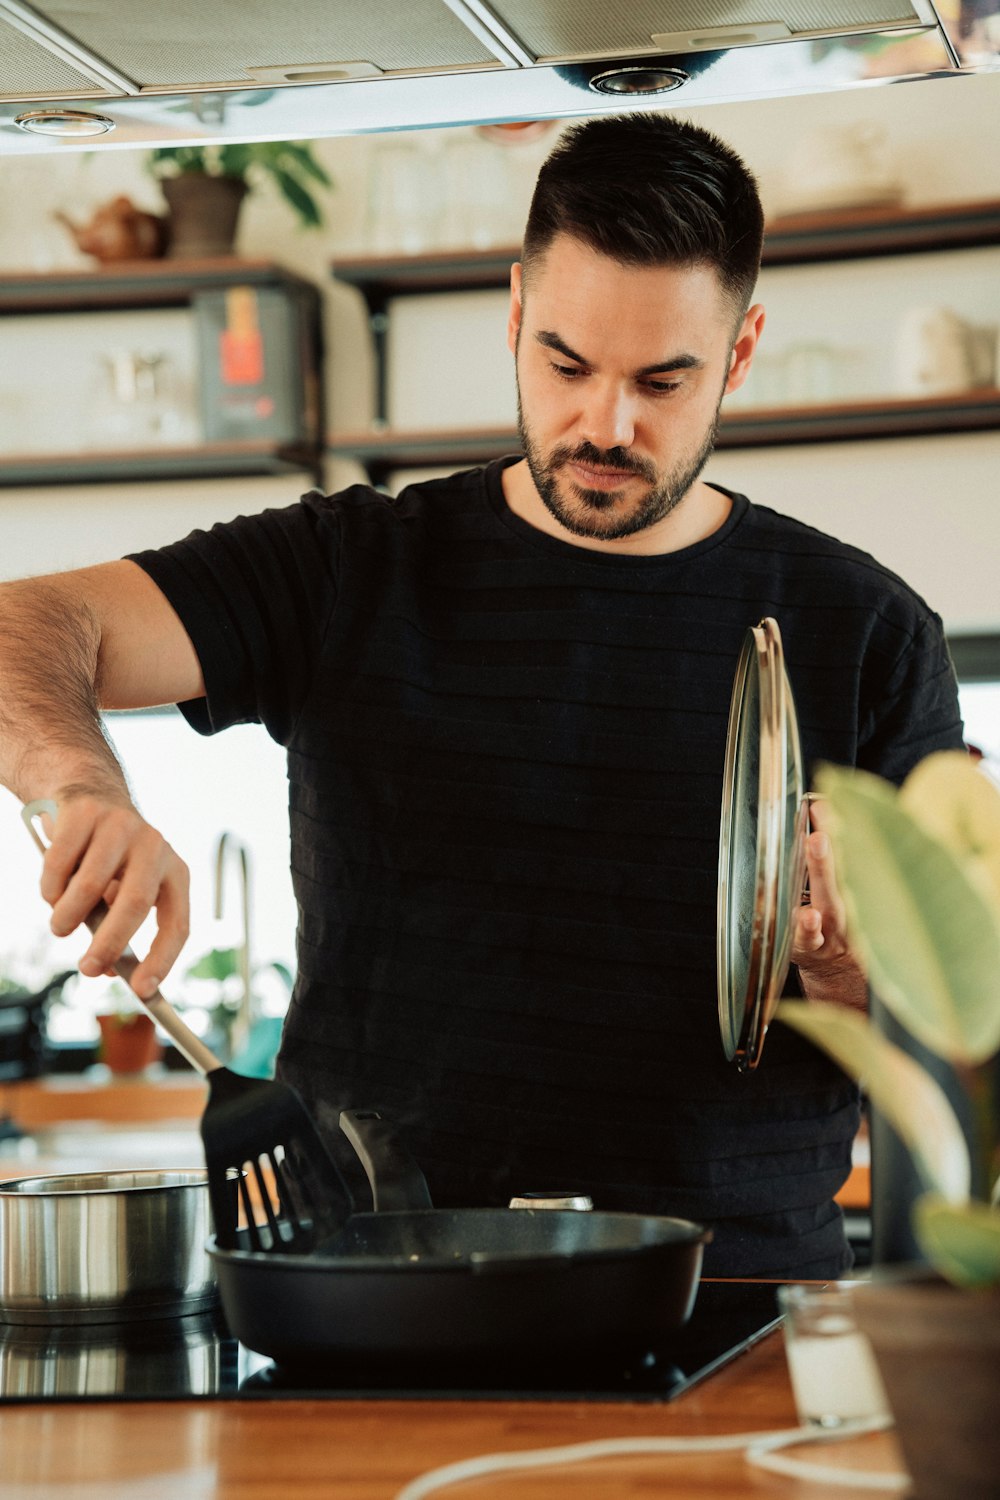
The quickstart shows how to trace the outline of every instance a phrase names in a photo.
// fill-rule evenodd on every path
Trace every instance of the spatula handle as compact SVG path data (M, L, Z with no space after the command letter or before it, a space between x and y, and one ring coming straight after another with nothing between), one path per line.
M203 1076L222 1067L221 1062L187 1025L158 990L149 998L137 997L175 1044L191 1065ZM126 946L119 958L112 966L117 974L131 987L131 977L140 962L130 946ZM85 920L89 929L95 933L109 910L102 900Z
M222 1067L221 1062L184 1022L158 989L150 998L137 997L171 1039L193 1068L203 1076ZM32 819L44 813L54 820L57 814L57 805L49 799L40 799L23 806L21 816L34 841L44 855L47 847ZM131 978L140 961L130 947L126 946L119 958L113 965L115 972L131 987ZM108 912L108 906L101 900L84 921L92 933L97 931Z

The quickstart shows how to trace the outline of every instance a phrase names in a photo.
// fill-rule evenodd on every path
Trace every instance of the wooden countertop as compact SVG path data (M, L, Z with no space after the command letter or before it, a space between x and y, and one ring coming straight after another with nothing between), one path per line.
M109 1123L131 1123L171 1120L198 1120L204 1108L207 1091L202 1079L190 1071L172 1072L158 1064L133 1076L113 1076L107 1068L97 1065L80 1074L61 1074L0 1084L0 1115L8 1115L26 1132L70 1121L94 1120Z
M688 1436L772 1430L796 1425L780 1333L773 1334L675 1402L667 1405L388 1401L206 1401L0 1406L4 1500L152 1500L392 1500L407 1482L435 1467L480 1454L547 1447L611 1437ZM870 1498L887 1492L872 1487L843 1492L825 1483L788 1478L750 1466L740 1453L620 1457L465 1482L441 1492L460 1500L649 1500L660 1495L675 1500L828 1500L840 1492ZM864 1471L902 1471L900 1455L890 1432L793 1449L797 1459Z

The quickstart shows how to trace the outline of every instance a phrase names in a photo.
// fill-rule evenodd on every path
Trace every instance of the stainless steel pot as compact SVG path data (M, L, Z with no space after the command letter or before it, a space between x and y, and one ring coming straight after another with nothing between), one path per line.
M147 1169L111 1172L31 1177L0 1183L0 1322L30 1324L104 1323L187 1314L211 1308L216 1298L215 1276L204 1246L211 1230L207 1175L199 1171Z

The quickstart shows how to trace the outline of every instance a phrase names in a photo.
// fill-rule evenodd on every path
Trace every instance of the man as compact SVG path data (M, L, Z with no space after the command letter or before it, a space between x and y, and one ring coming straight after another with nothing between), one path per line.
M220 526L157 552L0 591L0 773L20 798L54 796L60 809L41 884L56 932L69 933L106 891L112 908L80 967L100 974L155 905L159 930L134 979L140 995L168 974L186 934L186 873L175 852L139 818L101 734L96 709L176 701L202 733L257 719L288 749L293 877L299 907L298 976L278 1062L333 1141L342 1106L378 1106L402 1127L440 1205L505 1203L516 1191L586 1191L600 1208L681 1214L713 1226L705 1268L718 1274L837 1276L850 1261L833 1195L846 1176L858 1117L856 1090L811 1046L778 1026L757 1072L740 1076L722 1055L715 996L716 865L726 720L736 660L747 626L773 614L782 628L807 759L857 764L898 780L929 750L962 744L955 685L937 616L901 582L864 554L701 480L724 395L746 379L765 316L752 302L763 224L755 184L738 157L707 133L659 115L594 120L566 133L541 171L512 288L509 336L517 367L524 457L409 489L393 504L362 486ZM793 955L804 992L863 1004L863 978L850 952L824 832L810 846L811 906L802 914Z

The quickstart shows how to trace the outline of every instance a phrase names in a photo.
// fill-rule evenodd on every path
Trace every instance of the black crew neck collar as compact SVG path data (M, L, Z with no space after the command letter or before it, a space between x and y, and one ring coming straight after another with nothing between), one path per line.
M731 499L732 507L729 515L721 526L709 536L678 550L657 554L619 554L582 547L542 531L511 511L503 492L502 477L503 470L521 460L519 454L496 459L486 466L483 473L487 501L498 520L505 528L537 551L585 566L638 569L643 568L668 569L715 548L726 541L748 512L750 503L746 496L715 483L710 486Z

